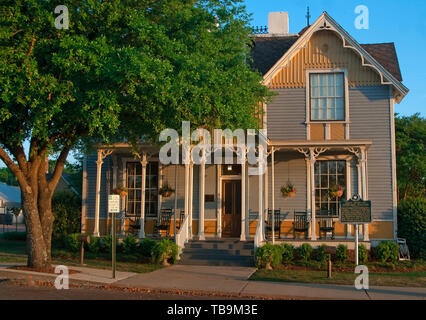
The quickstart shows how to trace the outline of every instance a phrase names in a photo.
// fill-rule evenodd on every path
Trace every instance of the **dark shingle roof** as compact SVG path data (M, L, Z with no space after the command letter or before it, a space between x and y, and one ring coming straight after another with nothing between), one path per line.
M362 47L378 62L398 80L402 82L402 78L395 48L394 43L379 43L377 44L361 44Z
M289 49L298 39L301 34L307 30L306 26L298 35L284 36L259 36L254 38L251 54L253 59L253 67L259 71L263 75L267 73L273 66ZM393 43L379 43L377 44L360 44L364 49L380 64L398 80L402 81L401 74L395 48Z

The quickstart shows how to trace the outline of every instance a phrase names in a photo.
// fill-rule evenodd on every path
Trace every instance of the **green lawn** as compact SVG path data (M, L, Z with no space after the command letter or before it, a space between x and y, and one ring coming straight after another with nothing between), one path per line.
M27 255L25 253L25 249L26 245L24 241L0 241L0 262L9 263L26 263L27 259ZM117 254L117 270L122 271L142 273L150 272L163 267L157 264L136 262L134 257ZM81 266L79 253L71 253L61 250L52 250L52 264L61 264L69 266ZM111 262L110 255L106 254L99 254L97 255L86 253L87 258L85 258L84 263L89 267L104 269L111 269ZM125 261L119 261L120 259Z
M332 271L332 279L327 279L327 271L319 270L291 270L279 268L274 270L269 271L264 269L257 270L250 278L250 280L259 281L273 281L292 282L307 283L330 284L353 285L355 278L359 275L352 272ZM369 286L386 286L409 287L426 287L426 270L404 272L406 271L398 272L391 269L387 272L369 272ZM369 270L374 269L375 265L373 262L369 267L368 263ZM412 265L418 265L419 263L412 261ZM419 262L422 264L425 262Z

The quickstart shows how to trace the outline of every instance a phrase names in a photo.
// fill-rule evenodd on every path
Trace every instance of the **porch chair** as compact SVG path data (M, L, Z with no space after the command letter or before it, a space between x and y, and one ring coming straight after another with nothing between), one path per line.
M129 224L127 230L127 235L131 234L132 235L136 235L136 237L139 233L140 227L140 217L133 217L129 218Z
M294 214L293 229L293 238L296 239L296 232L303 232L305 235L305 239L306 239L308 235L309 225L307 218L307 212L303 211L296 212L295 210Z
M281 237L280 234L281 227L280 229L281 223L281 210L279 209L275 209L274 212L274 231L276 236L278 233L278 239ZM270 209L268 209L268 219L266 223L266 235L272 237L272 210Z
M166 209L161 209L160 212L160 218L157 225L154 226L154 232L159 236L161 235L161 231L165 231L166 233L166 237L169 237L170 230L170 226L172 213L172 209L168 208Z
M320 239L322 239L322 235L323 233L326 240L327 238L327 233L331 232L331 239L334 240L335 238L335 221L333 221L334 213L334 211L323 210L319 210L317 216L319 228L319 233Z

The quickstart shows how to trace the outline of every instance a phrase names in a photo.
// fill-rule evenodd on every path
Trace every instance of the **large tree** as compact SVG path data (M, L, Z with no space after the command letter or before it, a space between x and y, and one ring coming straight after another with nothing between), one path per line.
M411 116L395 116L396 140L397 164L397 171L398 191L399 199L404 199L420 197L426 197L426 119L417 113Z
M238 1L226 0L113 0L109 1L77 0L60 1L56 0L15 0L2 1L0 11L0 158L15 175L21 189L27 229L28 265L37 269L50 266L51 241L53 218L51 207L51 199L70 150L83 139L110 141L111 137L125 139L135 144L140 138L153 140L161 130L167 127L179 128L182 120L189 120L194 126L242 128L257 127L254 106L268 98L269 92L261 83L261 75L250 69L249 54L250 40L249 17ZM63 4L67 6L69 13L69 29L55 29L55 6ZM50 179L46 178L47 156L56 155L56 162Z

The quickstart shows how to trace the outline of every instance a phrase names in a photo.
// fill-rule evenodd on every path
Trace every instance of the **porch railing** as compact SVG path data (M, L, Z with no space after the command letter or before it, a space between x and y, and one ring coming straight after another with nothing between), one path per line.
M178 259L180 259L180 255L185 245L188 241L189 237L189 221L188 214L186 214L175 237L175 243L178 245L179 249Z

